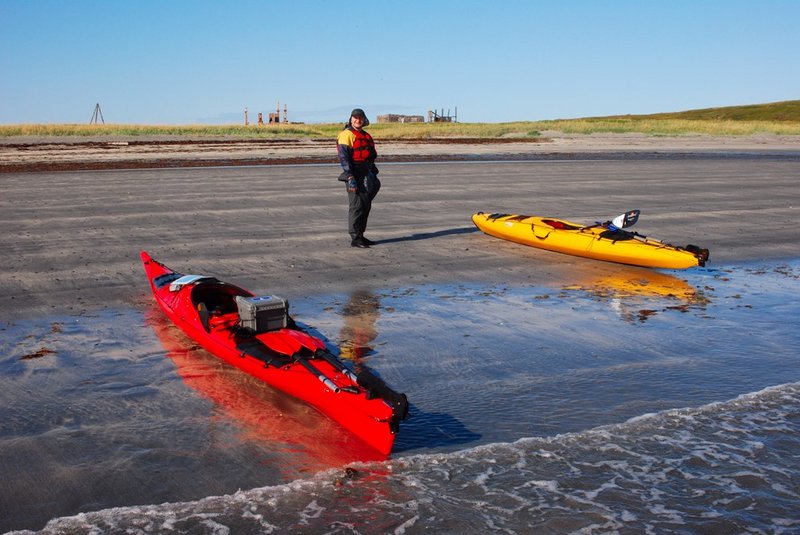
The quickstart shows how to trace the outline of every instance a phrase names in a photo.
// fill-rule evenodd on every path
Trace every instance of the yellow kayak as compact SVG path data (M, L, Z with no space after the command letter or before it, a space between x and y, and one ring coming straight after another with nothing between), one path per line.
M652 268L681 269L697 266L704 266L708 258L708 250L691 245L684 247L678 247L628 231L613 225L609 222L590 226L585 226L553 218L522 215L498 214L487 214L479 212L472 216L472 220L476 227L487 234L514 242L552 251L606 261Z

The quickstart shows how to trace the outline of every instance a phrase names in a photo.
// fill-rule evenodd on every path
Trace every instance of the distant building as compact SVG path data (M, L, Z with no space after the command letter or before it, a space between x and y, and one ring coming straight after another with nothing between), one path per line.
M421 123L425 122L424 116L420 115L411 115L389 114L377 116L377 123Z
M457 107L454 115L450 115L450 111L449 108L446 116L444 112L444 108L440 113L435 110L428 110L428 122L457 122Z

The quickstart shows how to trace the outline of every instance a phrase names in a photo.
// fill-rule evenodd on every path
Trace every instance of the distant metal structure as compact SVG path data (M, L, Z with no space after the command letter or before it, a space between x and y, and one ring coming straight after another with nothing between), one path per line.
M448 109L446 116L444 113L444 109L443 107L440 113L435 110L428 110L428 122L457 122L457 108L456 106L454 115L450 115L450 109Z
M377 115L377 123L425 123L425 118L421 115L412 115L390 114L383 115Z
M280 102L278 100L275 113L270 112L268 120L269 124L288 124L288 109L286 104L284 104L283 116L283 120L281 120L280 106Z
M102 112L99 103L96 104L94 111L90 120L89 124L99 124L98 119L104 124L105 124Z
M260 127L266 124L288 124L288 108L286 104L284 104L283 113L283 119L281 120L280 102L278 101L275 112L269 112L266 123L262 112L258 112L257 117L257 123ZM249 126L248 109L245 107L244 114L244 122L245 126Z

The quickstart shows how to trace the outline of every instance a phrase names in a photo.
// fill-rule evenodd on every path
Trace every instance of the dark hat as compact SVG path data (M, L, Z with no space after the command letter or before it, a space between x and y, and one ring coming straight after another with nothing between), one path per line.
M363 109L357 108L356 108L351 111L350 117L359 117L363 118L364 122L364 126L368 126L370 123Z

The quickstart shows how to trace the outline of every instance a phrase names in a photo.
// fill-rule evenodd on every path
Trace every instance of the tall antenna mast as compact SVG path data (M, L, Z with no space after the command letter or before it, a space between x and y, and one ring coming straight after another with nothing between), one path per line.
M94 111L90 120L89 124L98 124L98 119L103 123L101 124L105 124L101 109L99 103L96 103L96 105Z

